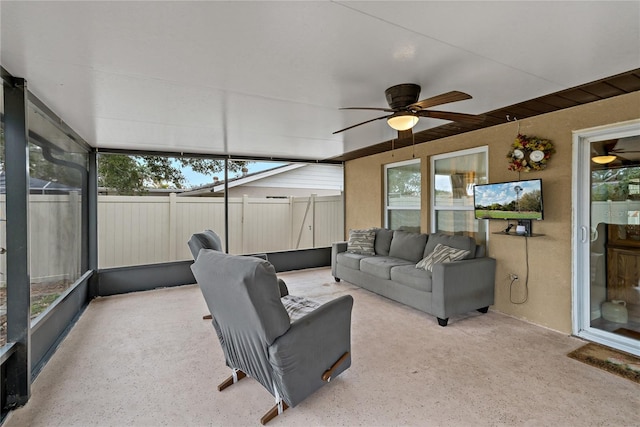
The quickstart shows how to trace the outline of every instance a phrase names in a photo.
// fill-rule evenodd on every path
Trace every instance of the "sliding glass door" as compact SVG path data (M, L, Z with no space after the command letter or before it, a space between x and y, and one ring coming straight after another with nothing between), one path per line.
M640 352L640 120L575 133L574 140L575 165L574 182L575 194L574 207L575 240L574 263L574 302L573 313L574 333L578 336L635 354Z

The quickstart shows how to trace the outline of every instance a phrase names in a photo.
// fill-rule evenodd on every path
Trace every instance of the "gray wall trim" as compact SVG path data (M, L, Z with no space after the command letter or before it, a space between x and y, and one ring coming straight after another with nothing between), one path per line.
M32 361L31 370L32 379L35 379L38 374L53 354L84 311L89 302L89 281L93 273L87 271L79 280L62 295L33 322L31 337L31 357Z
M139 156L151 155L175 157L180 157L201 158L222 160L225 159L233 161L259 161L282 162L310 163L317 164L330 164L343 165L345 161L331 159L317 160L289 157L251 156L227 154L208 154L178 151L164 151L142 150L119 149L109 148L99 148L100 153L106 153L132 155L141 155Z
M133 292L150 290L165 287L170 287L196 283L190 268L193 261L183 261L103 269L98 271L98 296L107 296ZM274 266L277 272L329 266L331 261L331 248L317 248L313 249L268 253L268 259Z
M29 190L27 103L27 81L20 78L12 78L9 83L4 83L5 166L6 188L11 190L6 193L6 239L7 251L6 255L7 305L7 342L16 343L16 351L5 364L6 372L4 396L6 400L6 407L11 408L25 404L30 397L31 379L30 370L31 362L30 300L28 204Z
M310 249L268 253L268 259L274 266L277 272L281 272L329 266L331 265L331 247L317 248Z
M87 255L88 269L95 272L98 272L98 225L97 221L98 201L98 189L97 156L96 150L92 150L89 154L89 162L88 167L89 171L87 185L87 200L88 218L84 218L87 222L87 229L88 237L86 242L88 251ZM92 298L98 295L98 275L94 274L90 279L89 284L89 297Z
M164 287L169 287L196 283L190 268L193 261L182 261L178 262L174 262L104 269L98 271L98 296L106 296L154 289Z
M14 343L8 343L4 345L0 351L0 364L4 364L9 358L9 357L15 353L16 349L16 344Z

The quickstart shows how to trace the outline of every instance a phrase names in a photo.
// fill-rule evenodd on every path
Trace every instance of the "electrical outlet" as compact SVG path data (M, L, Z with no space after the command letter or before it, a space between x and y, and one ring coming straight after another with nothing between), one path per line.
M518 280L518 275L513 273L510 274L510 279L513 281Z

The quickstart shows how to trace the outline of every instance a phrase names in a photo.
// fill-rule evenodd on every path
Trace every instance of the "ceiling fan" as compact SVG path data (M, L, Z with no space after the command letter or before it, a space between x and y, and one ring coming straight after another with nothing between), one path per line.
M471 99L471 95L458 91L453 91L418 101L421 89L417 84L406 83L393 86L385 90L386 98L390 108L360 107L351 107L339 108L343 110L368 110L383 111L391 114L386 115L362 122L334 132L336 134L364 124L386 118L389 126L398 131L404 131L410 129L418 123L420 117L426 117L467 123L478 124L485 120L485 116L451 112L431 110L427 108L448 103Z
M637 164L640 159L640 137L628 137L619 139L600 141L592 143L592 161L597 164L604 165L612 164L614 162L620 164L633 163Z

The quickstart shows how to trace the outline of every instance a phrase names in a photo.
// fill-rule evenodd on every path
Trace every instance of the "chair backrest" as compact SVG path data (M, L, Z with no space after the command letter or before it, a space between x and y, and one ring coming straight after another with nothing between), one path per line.
M238 368L257 380L267 389L273 391L273 383L272 368L269 362L268 349L275 339L286 333L290 326L290 319L281 301L278 283L274 268L271 264L258 258L225 254L216 250L203 249L199 254L191 268L202 292L206 302L217 324L217 331L229 366Z
M189 241L188 240L188 245L192 253L194 260L197 259L200 249L210 249L222 252L222 243L220 238L214 231L210 230L205 230L204 232L198 233L193 234Z

